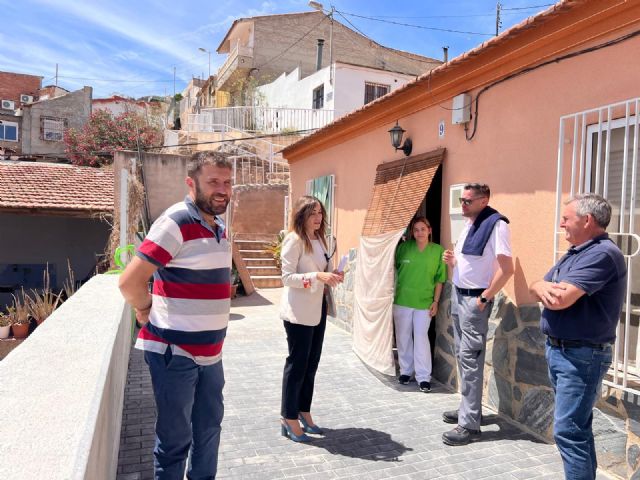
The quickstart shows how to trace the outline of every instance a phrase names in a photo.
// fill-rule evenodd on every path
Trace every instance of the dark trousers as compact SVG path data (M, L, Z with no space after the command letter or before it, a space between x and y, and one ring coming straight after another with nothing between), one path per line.
M156 431L156 441L154 451L155 480L183 480L189 450L191 453L187 470L187 478L191 480L215 480L222 419L224 411L223 398L224 377L222 361L208 366L199 366L189 358L179 355L173 355L170 345L164 355L148 351L143 354L150 370L157 410Z
M309 412L311 407L315 378L321 355L324 336L326 328L326 318L327 310L325 301L323 299L321 318L320 323L316 326L307 326L283 321L287 336L288 350L289 354L285 362L282 387L281 417L288 419L297 419L300 412Z

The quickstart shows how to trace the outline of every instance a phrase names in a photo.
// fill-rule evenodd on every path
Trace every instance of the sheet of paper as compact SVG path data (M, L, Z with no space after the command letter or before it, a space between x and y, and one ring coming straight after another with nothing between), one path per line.
M345 267L346 267L348 260L348 254L346 254L341 257L339 264L336 271L343 272Z

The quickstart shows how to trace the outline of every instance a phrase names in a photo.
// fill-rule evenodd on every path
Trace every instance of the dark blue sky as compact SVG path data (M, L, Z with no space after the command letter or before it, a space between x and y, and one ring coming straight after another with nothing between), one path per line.
M208 54L198 51L199 46L211 51L212 73L225 59L214 51L235 18L259 15L310 11L307 0L258 1L248 0L184 0L180 2L160 0L0 0L3 27L0 31L0 70L41 75L45 85L54 83L55 65L59 65L59 85L72 91L86 85L94 87L94 99L117 93L134 96L174 94L174 66L176 70L175 91L181 91L192 76L206 76L208 72ZM450 59L487 40L495 30L496 2L491 0L409 0L392 2L379 0L333 0L337 20L349 26L347 20L372 39L383 45L436 58L442 58L442 46L449 46ZM552 2L541 0L503 0L502 31L545 8ZM455 33L429 29L425 27L473 33ZM424 28L397 25L389 22L418 25ZM381 21L368 20L362 17L378 17ZM332 3L322 2L327 10Z

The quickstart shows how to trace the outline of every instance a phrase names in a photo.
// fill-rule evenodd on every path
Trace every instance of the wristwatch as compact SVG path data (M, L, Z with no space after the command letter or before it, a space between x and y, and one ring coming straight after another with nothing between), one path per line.
M480 299L480 303L487 304L489 300L484 296L482 295L478 298Z

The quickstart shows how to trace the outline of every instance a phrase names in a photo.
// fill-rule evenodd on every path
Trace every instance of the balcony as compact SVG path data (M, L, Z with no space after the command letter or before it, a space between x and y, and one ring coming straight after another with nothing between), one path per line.
M235 107L204 109L198 114L188 114L186 129L190 132L213 132L217 129L227 127L247 132L255 132L279 134L283 133L300 132L311 133L315 130L324 127L347 112L339 112L332 110L270 107L256 107L241 106Z
M226 60L218 71L217 78L217 89L227 90L231 81L235 79L234 73L240 70L247 70L253 67L253 48L237 44L233 50L229 54Z

